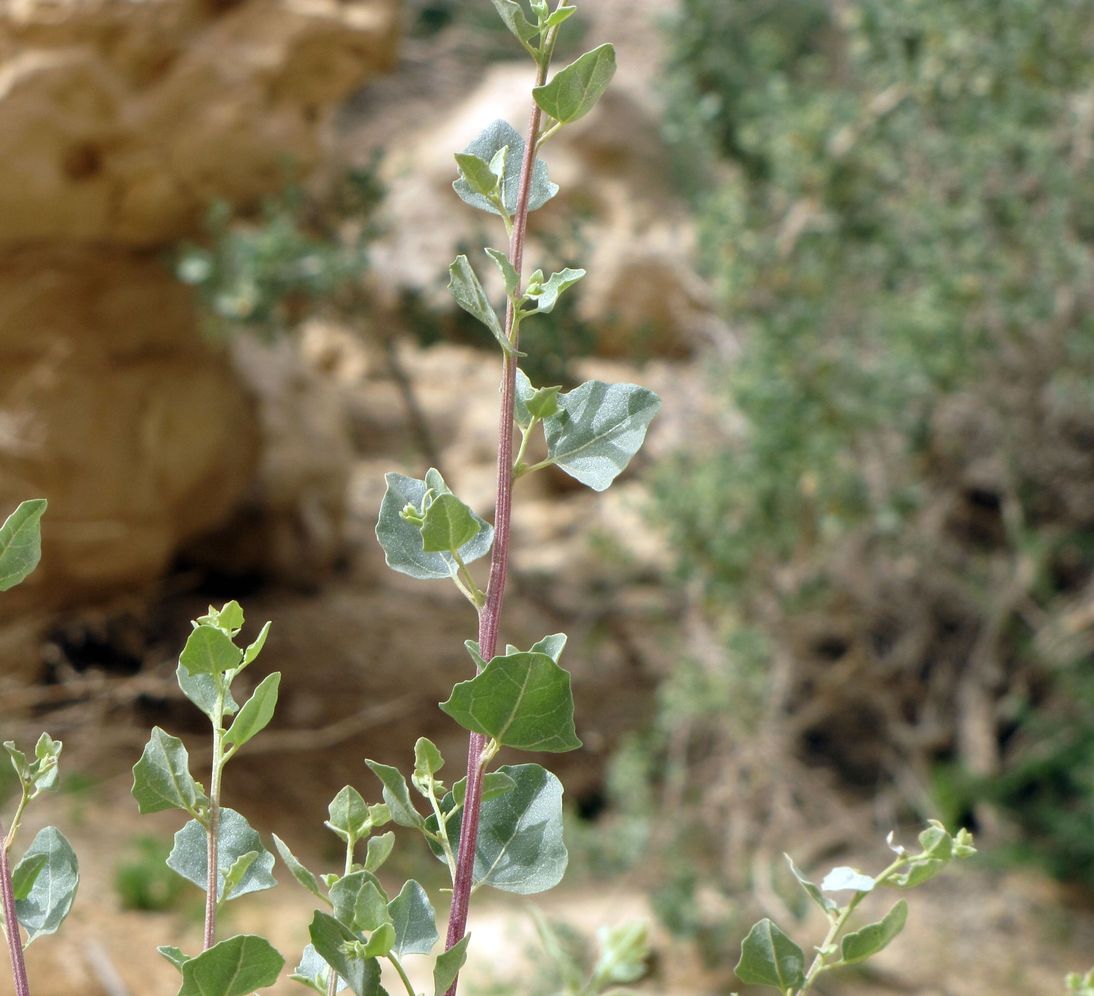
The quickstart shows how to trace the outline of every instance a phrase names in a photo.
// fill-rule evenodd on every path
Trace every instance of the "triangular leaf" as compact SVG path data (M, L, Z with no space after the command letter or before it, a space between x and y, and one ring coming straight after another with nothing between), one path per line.
M438 940L435 912L423 887L416 880L407 880L398 896L389 903L388 909L396 934L394 949L397 955L419 954L429 955Z
M649 424L660 408L660 399L650 390L631 384L608 384L598 381L589 381L558 398L560 411L544 423L549 458L569 475L596 491L606 490L642 445Z
M511 790L482 804L472 880L508 892L525 895L543 892L557 885L564 874L568 859L562 833L562 785L555 776L535 763L501 767L498 771L511 777L515 784ZM446 831L454 848L458 844L462 811L446 821ZM447 810L451 807L447 796L442 806ZM429 826L436 828L435 820Z
M452 493L446 493L435 498L425 512L425 519L420 528L423 550L428 553L457 551L474 540L482 528L480 524L482 520L475 516L471 509Z
M207 624L201 624L191 631L179 660L180 665L192 675L218 675L239 665L243 654L234 644L229 636L220 628Z
M388 900L373 873L361 870L343 877L331 887L330 897L335 918L352 931L373 931L391 920L387 908Z
M605 91L616 71L616 59L614 47L606 43L583 55L559 72L546 84L533 89L533 97L541 109L556 120L567 123L578 120L592 109Z
M217 890L217 902L231 900L246 894L271 888L277 883L271 873L275 857L264 848L259 835L239 812L222 806L219 813L220 818L217 842L217 866L220 871ZM166 864L183 877L204 890L207 884L208 857L206 829L196 820L191 820L174 835L174 844ZM225 872L231 868L238 859L251 851L257 851L260 855L250 865L240 881L225 895L224 888Z
M142 815L177 808L195 817L200 807L209 802L201 788L188 771L188 753L181 740L168 734L155 726L140 758L132 768L134 780L131 792Z
M525 149L525 141L514 128L503 120L495 120L463 150L489 163L502 147L508 147L504 175L501 185L503 203L508 214L515 214L518 196L521 167ZM547 166L541 159L535 159L531 187L529 194L529 210L536 210L557 194L559 187L549 181ZM457 179L452 185L460 198L470 205L493 214L499 214L497 208L484 196L475 192L463 179Z
M309 929L310 937L316 951L339 975L356 996L379 996L383 991L380 985L380 967L376 958L363 956L364 945L360 937L333 917L320 911L315 911Z
M238 935L218 943L194 958L189 959L181 966L183 983L178 996L249 996L254 990L275 985L285 960L265 938L255 935Z
M466 729L491 737L500 744L526 750L564 752L581 747L573 722L573 700L569 673L545 653L517 653L492 659L475 678L455 684L449 699L439 707Z
M405 778L396 768L366 759L365 763L381 781L383 785L383 797L391 812L391 818L398 825L415 828L422 825L422 817L414 807Z
M470 937L468 933L447 951L437 957L434 969L434 990L435 996L444 996L457 977L466 959L466 952Z
M782 992L799 989L804 983L805 958L801 948L767 917L753 926L742 944L740 960L735 968L736 975L744 983L772 986Z

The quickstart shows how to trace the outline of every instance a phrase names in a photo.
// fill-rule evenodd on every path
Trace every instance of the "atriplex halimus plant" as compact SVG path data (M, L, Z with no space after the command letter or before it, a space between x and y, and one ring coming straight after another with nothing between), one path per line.
M456 193L466 204L498 217L508 241L507 251L488 247L483 251L498 271L505 290L504 320L498 315L470 260L462 254L451 264L449 288L460 307L484 324L502 351L495 507L492 526L458 498L434 468L419 479L390 472L376 530L390 568L417 578L451 580L478 612L478 638L465 644L477 675L456 685L441 708L469 732L466 777L448 790L435 778L442 759L429 741L417 743L412 784L427 799L432 813L425 821L411 804L406 779L394 768L368 762L384 785L384 797L396 822L418 829L448 867L453 883L445 950L463 951L470 896L482 884L523 895L545 891L561 880L568 857L562 838L561 784L537 763L489 767L502 749L559 752L578 748L569 675L558 663L567 639L561 633L545 637L525 651L509 644L497 652L510 549L510 526L514 481L553 465L596 491L605 491L636 453L660 404L656 395L640 386L589 381L564 394L558 386L535 387L519 369L521 324L551 311L562 294L586 273L569 267L548 276L540 269L524 280L523 259L528 215L558 193L538 152L549 138L593 109L615 73L615 49L608 43L589 51L547 80L559 30L577 8L562 1L531 0L531 16L517 0L493 0L498 13L535 64L529 127L523 138L504 120L491 124L457 156ZM530 441L541 426L548 456L532 464L525 462ZM491 553L486 587L481 589L468 565ZM446 992L456 993L455 975Z
M42 732L31 760L9 740L3 744L18 778L19 801L6 834L0 820L0 901L16 996L28 996L30 990L23 952L24 944L20 927L26 931L28 945L41 935L54 933L69 913L79 881L77 857L62 832L49 825L38 832L16 867L11 866L10 853L28 802L56 783L61 743ZM36 567L40 558L40 521L47 505L45 498L23 501L0 527L0 591L6 591L23 581Z
M805 877L789 856L785 856L792 873L810 900L825 914L830 927L809 961L801 947L767 917L754 925L742 944L740 959L734 971L742 982L774 988L783 996L798 996L811 990L818 977L827 971L864 962L885 948L904 928L907 916L907 902L901 897L880 920L849 930L853 916L867 895L886 888L906 891L931 879L955 859L968 857L975 853L971 835L964 828L952 837L938 821L931 821L918 837L920 851L913 853L893 841L892 833L887 841L896 858L875 877L846 866L836 867L824 877L819 887ZM834 896L850 897L841 903Z
M190 774L188 753L181 740L155 727L139 761L134 765L132 793L142 815L175 808L192 817L176 834L167 865L206 892L203 951L192 958L173 945L158 950L181 971L182 983L178 996L242 996L275 982L285 961L266 939L256 935L238 935L216 943L217 912L225 902L277 884L271 873L275 860L243 815L221 804L224 768L240 749L271 722L277 700L281 672L266 675L241 707L234 699L231 686L240 673L259 657L271 625L266 622L253 642L242 648L235 643L244 625L244 612L233 600L218 610L210 606L207 613L195 620L179 660L176 677L183 694L210 720L212 758L208 793Z

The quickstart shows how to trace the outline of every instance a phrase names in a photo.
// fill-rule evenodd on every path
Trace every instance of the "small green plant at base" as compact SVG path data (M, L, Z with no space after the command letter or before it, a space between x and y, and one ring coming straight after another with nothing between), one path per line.
M0 909L9 953L16 996L29 996L30 988L23 953L25 947L42 935L55 933L71 909L79 881L77 856L68 841L56 827L48 826L39 831L17 865L11 866L10 853L28 803L56 784L62 743L43 732L37 742L31 759L11 740L3 743L17 778L19 800L8 831L0 826ZM0 527L0 591L5 591L21 583L38 565L41 554L40 520L48 505L45 499L24 500ZM20 927L27 932L25 945Z
M778 990L784 996L796 996L809 991L819 976L828 971L866 961L886 947L904 928L908 912L907 901L899 898L881 920L849 930L853 915L866 896L882 888L911 889L933 878L952 861L975 853L971 834L962 829L952 837L939 822L933 820L919 836L920 851L914 854L894 842L891 833L888 842L896 857L881 873L873 877L846 866L835 867L817 887L786 857L792 873L810 900L826 915L830 928L809 962L802 948L768 917L755 924L743 942L735 972L741 981ZM842 904L830 896L849 893L852 897Z
M233 600L218 610L211 605L206 614L196 619L179 659L176 677L183 694L210 720L212 731L212 757L209 792L190 775L188 753L181 740L156 727L133 771L133 794L142 815L176 808L192 818L177 832L167 862L172 871L206 891L203 951L190 957L175 946L163 946L158 949L183 975L179 996L243 996L275 982L285 961L266 939L252 934L238 935L216 943L216 917L223 903L250 893L274 887L273 856L263 845L259 835L241 814L221 804L223 769L240 749L270 723L275 709L281 675L277 671L265 676L242 707L233 699L231 686L240 673L258 658L271 626L267 621L253 642L242 648L235 643L244 625L244 610Z
M1094 968L1084 975L1080 975L1078 972L1069 973L1065 980L1066 990L1068 994L1075 994L1075 996L1094 996Z

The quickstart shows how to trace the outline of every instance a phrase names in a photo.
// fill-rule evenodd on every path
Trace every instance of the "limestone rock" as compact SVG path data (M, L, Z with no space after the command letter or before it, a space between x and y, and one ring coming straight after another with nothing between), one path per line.
M51 504L43 525L43 558L39 570L21 587L8 593L0 610L7 615L29 596L52 605L119 584L149 581L164 569L178 544L210 527L226 514L247 487L255 457L255 434L249 401L221 358L195 334L188 291L176 283L157 258L136 259L127 251L59 254L46 251L0 256L0 509L11 510L22 498L46 496Z
M393 59L398 0L361 0L351 5L332 0L251 0L217 4L194 0L11 0L0 6L0 134L5 148L18 152L0 159L0 238L7 242L44 239L99 241L145 246L165 243L196 225L215 198L244 202L284 185L287 168L304 172L315 164L323 147L331 106Z

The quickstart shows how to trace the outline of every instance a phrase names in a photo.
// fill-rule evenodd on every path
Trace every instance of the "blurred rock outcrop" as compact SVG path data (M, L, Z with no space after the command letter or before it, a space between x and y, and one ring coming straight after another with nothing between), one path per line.
M42 567L18 598L56 605L84 594L150 579L163 569L181 542L218 524L251 486L262 434L251 404L223 355L202 342L191 297L171 279L160 257L163 248L196 228L214 199L245 203L283 186L290 169L299 174L314 166L325 149L333 104L393 60L399 2L395 0L5 0L0 5L0 227L0 512L30 495L51 499Z

